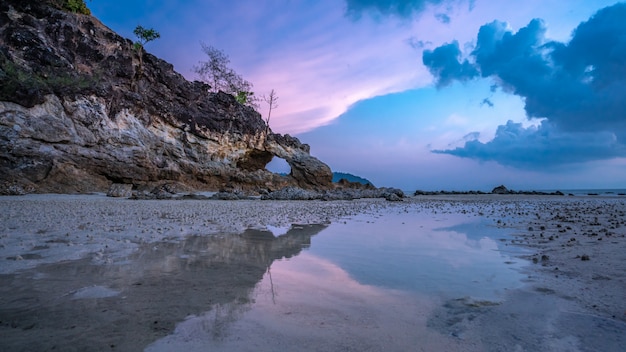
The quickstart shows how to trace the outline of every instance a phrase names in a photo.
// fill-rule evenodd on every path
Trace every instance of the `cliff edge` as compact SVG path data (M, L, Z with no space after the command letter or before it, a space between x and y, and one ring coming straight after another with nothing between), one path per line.
M256 110L239 104L229 93L209 93L209 86L201 82L190 82L174 70L172 65L140 49L135 50L131 41L116 34L92 16L69 13L54 6L51 1L31 0L5 0L0 3L0 169L0 194L16 194L28 192L72 193L106 191L112 183L132 184L135 188L152 187L168 183L195 190L222 190L271 191L290 186L312 189L332 189L332 173L328 166L310 155L309 146L290 136L271 133ZM291 173L284 177L264 169L274 156L285 159L291 167Z

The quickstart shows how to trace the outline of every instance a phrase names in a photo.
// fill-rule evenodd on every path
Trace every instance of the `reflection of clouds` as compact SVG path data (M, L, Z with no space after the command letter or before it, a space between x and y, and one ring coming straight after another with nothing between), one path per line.
M265 225L266 229L269 231L276 237L286 234L291 228L291 225L277 226L269 225Z
M464 234L455 232L439 231L427 237L433 241L429 242L432 247L428 255L445 260L451 266L457 269L464 266L473 265L479 262L502 262L502 254L498 252L498 246L496 241L488 237L484 237L478 240L469 238Z
M257 286L254 295L254 305L241 305L249 308L233 308L241 314L234 320L216 319L213 311L190 318L179 324L174 333L153 343L145 350L152 351L183 350L188 352L195 351L221 351L250 350L252 345L256 351L295 350L411 350L418 344L428 350L459 350L457 341L426 328L426 320L432 310L437 306L436 301L395 291L362 284L352 278L350 274L333 262L302 252L298 257L274 262L271 268L271 282L268 274Z
M157 341L146 348L145 351L163 351L180 350L180 346L186 342L193 342L202 339L213 341L220 341L226 338L229 333L229 329L237 320L241 318L246 311L250 309L250 302L238 301L221 304L216 304L210 307L210 310L202 314L189 316L182 322L177 325L174 332L169 336Z
M440 214L409 208L407 212L382 211L384 216L373 221L365 215L345 224L333 224L324 233L323 237L318 237L310 252L314 254L329 258L351 274L355 279L363 283L418 292L445 292L452 295L462 295L479 296L483 298L494 298L503 288L516 287L519 283L520 274L511 270L514 266L505 264L506 258L498 249L499 243L495 240L502 235L501 230L484 225L479 218L470 217L457 211Z
M482 238L479 242L482 249L493 251L497 251L499 249L497 243L494 239L485 237L486 238Z
M503 288L512 286L519 281L504 264L492 231L483 235L481 226L464 226L469 217L450 213L443 216L410 212L398 214L384 211L384 216L359 215L344 223L332 224L316 237L310 249L288 259L275 260L249 296L250 300L237 300L219 306L223 314L214 306L209 307L210 311L187 319L179 324L174 333L150 345L148 351L176 350L195 351L216 351L249 350L252 343L256 351L289 350L333 350L413 350L418 344L428 350L463 350L449 341L447 336L433 335L426 327L426 319L440 296L449 297L473 296L482 299L496 299Z
M280 293L280 285L288 286L288 291L290 296L295 296L295 294L309 296L314 296L306 300L312 302L320 299L310 293L324 291L324 295L336 295L357 294L361 296L376 297L380 298L385 296L384 291L376 287L362 284L352 278L348 272L332 262L303 252L296 261L279 261L275 262L271 269L275 288ZM301 299L296 297L297 301Z
M375 226L384 227L388 233L393 233L399 238L398 243L403 246L409 246L421 254L445 259L454 267L479 261L500 261L502 256L498 251L498 243L491 237L470 235L461 231L465 229L473 228L467 225L468 218L464 216L447 216L445 220L446 227L442 229L440 221L431 215L415 214L404 215L399 217L402 219L391 219Z

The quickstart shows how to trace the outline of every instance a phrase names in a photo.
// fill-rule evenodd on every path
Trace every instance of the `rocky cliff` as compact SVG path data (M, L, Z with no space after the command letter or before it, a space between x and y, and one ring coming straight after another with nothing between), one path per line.
M173 70L172 65L140 49L135 50L131 41L116 34L92 16L68 13L43 0L3 0L0 4L0 163L0 194L18 193L26 191L63 193L105 191L113 183L133 184L136 189L169 183L198 190L234 189L252 191L270 191L289 186L324 189L331 187L332 174L329 167L309 154L309 146L288 135L273 134L265 125L260 115L225 93L209 93L209 86L200 82L190 82ZM291 175L283 176L271 173L264 167L275 156L285 159L291 165Z

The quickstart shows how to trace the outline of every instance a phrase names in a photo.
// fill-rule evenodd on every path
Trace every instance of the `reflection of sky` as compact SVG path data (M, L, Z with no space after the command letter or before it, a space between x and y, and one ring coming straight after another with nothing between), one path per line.
M360 215L348 221L331 225L312 238L312 246L292 258L274 261L261 282L257 284L250 301L212 307L204 314L190 317L176 326L176 332L148 346L147 351L183 350L188 351L218 351L249 350L253 344L256 351L290 350L294 346L302 346L299 350L342 350L345 343L353 350L410 350L418 344L428 350L459 350L458 341L427 328L427 319L443 299L467 297L477 299L500 300L502 291L520 285L521 274L514 269L524 264L506 265L511 259L500 252L498 238L507 236L504 231L457 214L389 213L382 216ZM220 314L224 310L237 314Z
M226 306L215 306L204 314L190 317L176 326L175 332L151 344L146 350L151 352L176 350L193 351L284 351L387 350L408 351L419 345L427 350L452 350L448 345L456 343L455 338L443 335L426 327L426 319L439 302L425 297L413 297L401 292L360 283L341 267L326 259L304 252L293 258L274 262L271 269L257 286L250 309L246 310L245 305L235 302ZM217 309L238 312L229 318Z
M519 285L521 276L514 268L522 264L518 259L513 260L498 250L499 238L506 237L506 233L498 229L472 223L466 223L469 219L447 215L445 221L439 222L431 216L416 214L390 214L373 222L363 218L343 224L334 224L316 237L308 253L328 259L340 266L361 283L385 287L453 297L471 296L481 298L497 298L502 291ZM508 261L514 261L519 264L504 264Z

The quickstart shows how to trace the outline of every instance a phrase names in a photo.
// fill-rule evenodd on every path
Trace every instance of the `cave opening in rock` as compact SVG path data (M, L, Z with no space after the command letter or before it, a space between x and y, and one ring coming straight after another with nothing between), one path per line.
M289 175L291 172L291 167L287 162L285 159L275 156L274 156L271 161L267 164L265 168L269 171L277 174L284 175Z

